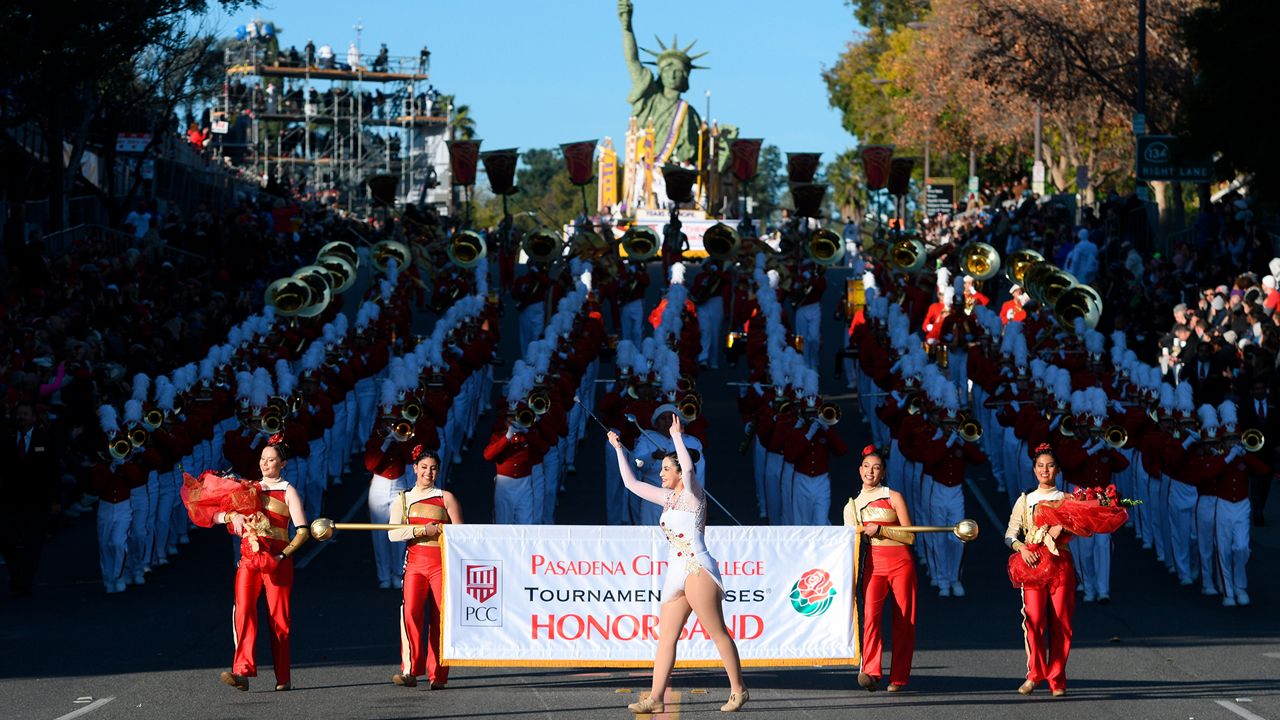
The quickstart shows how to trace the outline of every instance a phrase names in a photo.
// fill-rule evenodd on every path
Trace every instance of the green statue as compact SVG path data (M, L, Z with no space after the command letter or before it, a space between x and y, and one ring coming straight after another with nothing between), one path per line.
M652 126L655 132L655 148L659 165L664 162L697 163L699 135L702 120L694 108L680 97L688 89L688 78L692 70L701 68L692 62L706 53L690 56L688 52L696 42L681 50L675 38L669 48L658 39L660 53L638 47L632 28L633 5L629 0L618 0L618 12L622 27L623 51L633 83L628 99L632 106L632 113L641 128ZM639 50L654 56L657 62L640 61ZM657 77L644 66L656 64L658 71Z

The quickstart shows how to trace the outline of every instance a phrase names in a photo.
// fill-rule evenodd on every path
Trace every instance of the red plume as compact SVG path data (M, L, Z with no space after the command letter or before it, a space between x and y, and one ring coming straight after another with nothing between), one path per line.
M268 440L268 445L275 445L280 444L284 442L284 437L281 433L277 433L270 436Z
M425 450L423 445L419 444L414 447L411 452L411 458L413 462L417 462L423 455Z

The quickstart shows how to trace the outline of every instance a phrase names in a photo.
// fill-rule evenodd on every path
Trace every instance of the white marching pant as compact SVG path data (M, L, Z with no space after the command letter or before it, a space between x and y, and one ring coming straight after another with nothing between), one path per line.
M98 502L97 517L97 534L99 546L100 567L105 588L109 592L114 592L118 584L123 582L125 562L132 514L131 504L128 500L117 503L113 503L102 500Z
M1217 528L1217 515L1219 508L1219 497L1208 495L1199 496L1195 509L1195 540L1192 546L1194 550L1193 561L1198 563L1202 586L1205 591L1221 590L1226 594L1231 590L1227 587L1219 587L1220 581L1218 562L1219 554L1216 547Z
M782 485L783 458L781 454L769 452L766 448L765 452L764 475L764 483L766 502L766 511L771 525L782 525L786 514L783 506Z
M308 518L316 518L321 516L323 496L326 489L327 449L325 439L322 437L310 442L310 454L307 465L307 487L304 495L305 501L304 509Z
M1250 541L1252 509L1250 500L1246 499L1239 501L1230 501L1218 499L1215 531L1218 560L1222 575L1223 589L1225 596L1234 598L1238 590L1247 590L1246 565L1250 557Z
M1168 540L1172 563L1180 582L1190 582L1194 571L1192 565L1192 552L1196 510L1198 495L1195 486L1172 480L1169 484L1167 507L1168 527L1169 535Z
M153 537L149 544L150 550L149 563L154 565L167 560L167 552L171 519L173 514L173 505L176 500L172 469L156 473L155 497L151 505L153 513L151 523L153 530Z
M402 578L407 543L390 541L386 532L371 532L371 536L377 579L380 584ZM404 488L403 477L392 479L374 474L370 482L367 504L371 523L390 523L390 509L395 498ZM402 518L396 518L394 522L400 522Z
M724 305L722 297L717 296L705 302L697 307L697 315L700 333L701 348L697 360L701 363L706 363L713 367L718 367L718 357L724 317Z
M812 369L817 368L820 356L821 334L821 304L816 302L800 306L795 312L796 332L804 338L804 350L803 355L806 366Z
M964 499L962 486L946 486L927 478L929 485L929 516L931 525L954 525L964 518ZM961 541L951 533L937 533L931 538L932 552L935 559L935 578L941 587L958 582L963 549Z
M494 520L496 524L512 524L529 525L536 524L533 505L529 500L534 494L531 476L513 478L499 474L495 476L495 491Z
M791 525L829 525L831 494L829 474L825 473L815 476L810 476L793 470L792 479L792 502Z
M620 313L621 327L621 339L630 340L638 346L643 339L644 335L643 331L644 323L643 302L639 298L628 302L622 306Z
M360 379L356 384L355 389L357 413L356 418L356 428L354 440L355 447L362 448L372 433L373 427L376 417L377 383L373 377Z
M125 573L131 578L141 575L148 568L148 539L152 514L150 508L148 483L131 489L129 501L131 517L126 545L126 556Z

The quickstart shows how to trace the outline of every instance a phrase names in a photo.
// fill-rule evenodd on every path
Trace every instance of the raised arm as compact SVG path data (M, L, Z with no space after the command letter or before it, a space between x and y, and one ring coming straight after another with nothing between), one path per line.
M682 423L678 417L673 417L670 433L680 465L682 473L682 481L685 487L696 497L702 498L703 489L694 470L694 461L684 441Z
M631 492L645 500L661 505L665 503L666 497L666 491L662 489L641 481L635 475L634 468L625 450L617 433L611 431L608 435L608 439L615 449L621 477L625 487Z
M630 0L618 0L618 13L622 30L622 40L624 57L633 81L638 83L642 80L647 80L651 77L649 71L642 65L637 45L632 28L632 19L633 7Z

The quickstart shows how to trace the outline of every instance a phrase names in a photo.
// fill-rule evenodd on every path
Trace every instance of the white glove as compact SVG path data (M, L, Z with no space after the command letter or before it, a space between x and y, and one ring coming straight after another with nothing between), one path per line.
M381 446L381 451L385 452L394 441L394 438L389 434L384 440Z
M958 443L962 441L958 434L954 432L948 432L947 447L954 447Z
M1120 414L1125 414L1126 410L1122 404L1118 401L1113 401L1112 406L1115 411Z
M935 441L942 439L943 435L941 428L935 429L935 433L931 439Z
M515 427L508 426L505 437L509 441L513 439L515 434Z
M1101 450L1104 444L1100 439L1092 442L1085 446L1086 451L1089 456L1092 456Z
M820 424L816 421L811 421L805 435L806 439L811 441L820 428Z
M797 430L798 429L804 426L804 421L799 418L798 417L794 426Z
M1019 402L1015 400L1010 402L1010 408L1016 413L1020 412L1020 406Z
M1232 448L1228 453L1225 458L1225 463L1230 463L1239 456L1243 454L1243 449L1237 445Z
M898 391L896 389L889 394L897 404L901 404L902 397Z
M754 391L758 394L763 394L763 388L759 382L754 382L751 386Z

